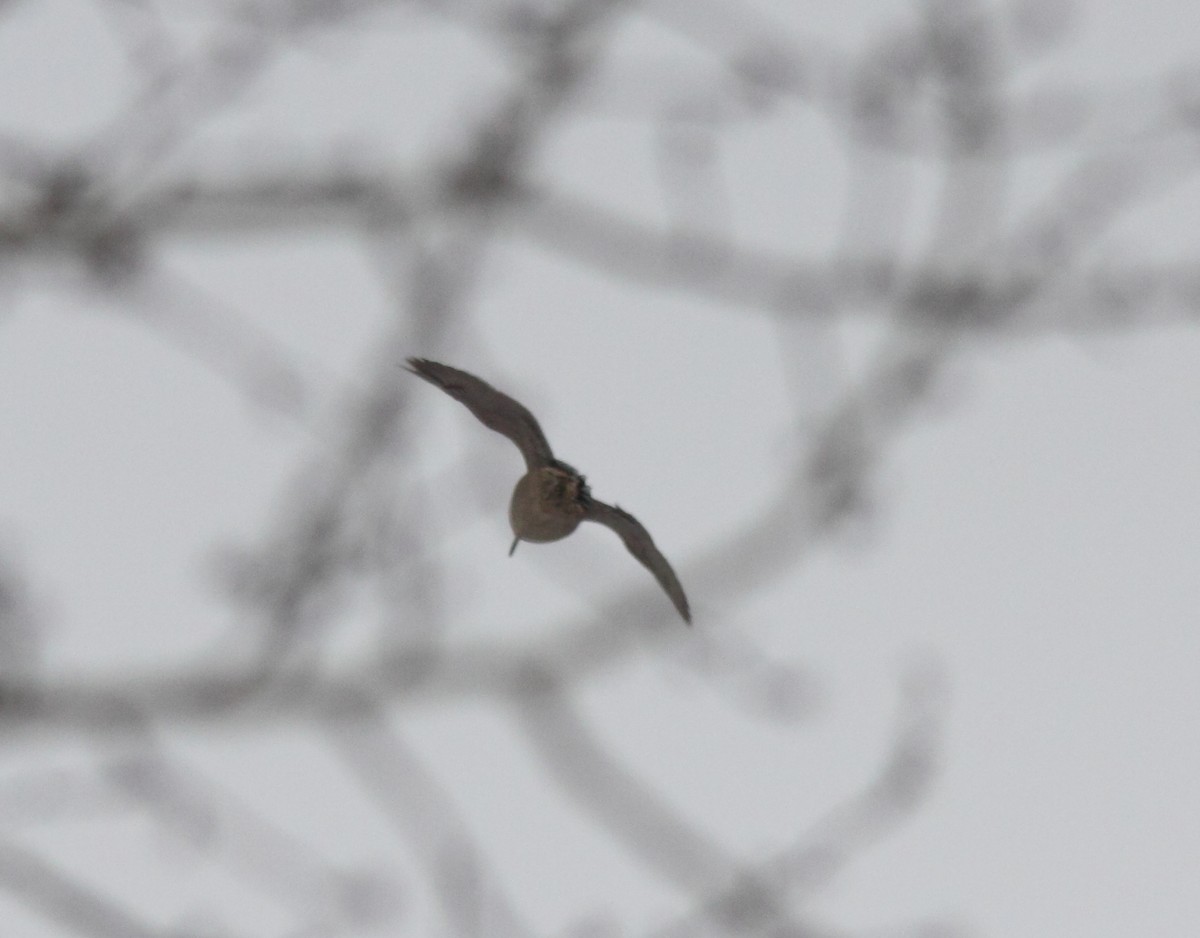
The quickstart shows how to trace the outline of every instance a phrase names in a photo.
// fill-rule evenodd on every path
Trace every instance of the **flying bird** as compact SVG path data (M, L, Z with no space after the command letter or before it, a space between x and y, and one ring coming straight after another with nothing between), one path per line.
M510 557L521 540L538 543L551 542L568 536L585 520L601 523L617 533L630 553L652 573L685 621L691 623L688 600L670 564L656 546L647 530L628 512L593 498L583 475L569 465L556 459L536 419L526 407L470 373L428 359L408 358L408 370L441 389L467 407L485 426L509 438L521 450L528 471L517 481L510 501L509 520L515 537L509 552Z

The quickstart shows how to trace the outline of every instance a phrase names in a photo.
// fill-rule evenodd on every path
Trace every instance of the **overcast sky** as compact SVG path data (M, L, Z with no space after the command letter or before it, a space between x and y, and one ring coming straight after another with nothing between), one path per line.
M252 660L275 627L330 673L427 645L459 665L476 650L555 667L554 649L584 650L560 689L508 697L463 686L391 695L361 721L157 713L93 729L77 718L8 717L10 745L0 757L0 917L10 935L115 934L138 924L216 935L462 934L468 919L484 934L641 935L688 925L724 875L831 837L848 855L786 890L796 923L838 934L911 934L930 924L969 935L1186 935L1200 929L1200 681L1200 396L1195 233L1200 203L1200 37L1190 2L620 4L556 60L567 77L540 88L534 15L483 2L331 5L22 1L0 10L0 619L5 673L48 683L50 695L188 678ZM611 532L591 525L561 543L508 549L507 505L520 454L453 400L400 369L410 353L471 370L531 407L559 456L586 473L595 494L638 515L681 576L694 612L689 630ZM928 733L929 783L865 844L840 827L912 732ZM311 535L349 570L282 620L270 573L325 561L287 553ZM459 920L424 878L444 846L478 850L472 912ZM481 151L488 138L512 145L519 183L494 203ZM391 429L366 469L353 461L371 400ZM328 499L353 520L326 545L308 526ZM637 784L587 777L591 743ZM377 185L361 203L336 194L347 178ZM671 816L687 822L673 839L648 832Z

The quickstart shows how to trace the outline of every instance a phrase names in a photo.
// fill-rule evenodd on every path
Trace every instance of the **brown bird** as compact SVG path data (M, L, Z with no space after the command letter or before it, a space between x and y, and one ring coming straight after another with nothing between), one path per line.
M600 523L616 531L631 554L653 574L685 621L690 623L690 610L686 596L672 568L655 545L649 533L633 516L616 506L594 500L583 475L555 457L536 419L527 408L474 375L427 359L408 358L408 369L464 404L484 425L514 441L524 457L528 471L516 483L510 504L509 519L514 535L510 557L521 540L540 543L555 541L570 535L584 519Z

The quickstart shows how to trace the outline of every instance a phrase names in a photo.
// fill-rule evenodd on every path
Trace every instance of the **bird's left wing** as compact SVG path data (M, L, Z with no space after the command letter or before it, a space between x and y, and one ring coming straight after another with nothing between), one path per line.
M619 535L629 552L653 574L686 622L691 623L689 604L683 589L670 564L658 549L644 526L631 515L620 508L591 499L585 518L609 527Z
M552 451L538 423L529 410L519 403L476 376L456 368L426 359L410 358L406 360L410 371L438 387L463 404L487 427L506 436L518 446L530 470L551 463L553 459Z

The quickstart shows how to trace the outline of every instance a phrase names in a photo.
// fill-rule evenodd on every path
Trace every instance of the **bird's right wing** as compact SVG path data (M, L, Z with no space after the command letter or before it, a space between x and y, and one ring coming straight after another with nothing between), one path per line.
M652 573L686 622L691 623L689 604L683 589L670 564L655 545L648 531L635 517L620 508L592 499L585 517L589 520L603 524L617 533L630 553Z
M410 371L438 387L463 404L486 426L512 440L520 449L530 470L553 461L552 451L537 421L527 408L481 379L467 372L428 359L410 358L407 361Z

